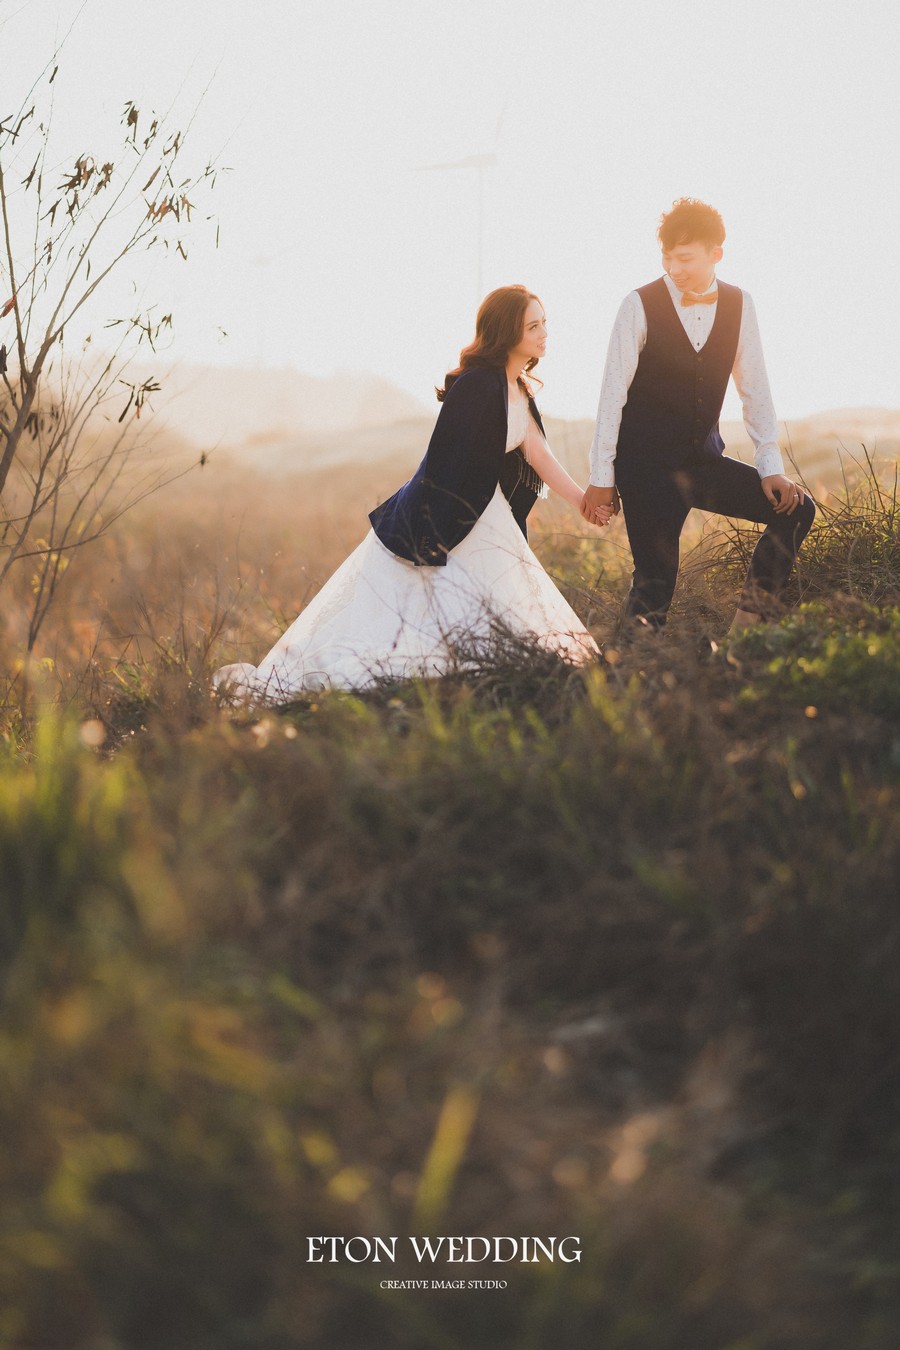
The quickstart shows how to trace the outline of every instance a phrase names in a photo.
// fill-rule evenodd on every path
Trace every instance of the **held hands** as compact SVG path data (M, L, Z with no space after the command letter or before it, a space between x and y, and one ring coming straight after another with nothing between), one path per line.
M589 486L585 492L580 505L580 512L582 516L588 523L602 528L608 524L614 515L618 514L620 509L620 502L618 493L615 487L605 487Z
M766 496L778 514L786 513L791 514L805 499L805 494L802 488L783 475L777 474L761 478L761 486Z

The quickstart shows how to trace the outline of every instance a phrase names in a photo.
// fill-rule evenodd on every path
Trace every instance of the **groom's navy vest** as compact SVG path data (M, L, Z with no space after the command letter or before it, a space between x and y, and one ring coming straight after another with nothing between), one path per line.
M743 296L740 288L719 281L715 319L707 341L698 353L678 317L663 277L638 290L647 320L647 338L623 408L616 454L616 480L621 484L648 469L675 468L693 454L721 454L724 448L718 425L727 385L735 360L740 330Z
M474 367L461 373L448 388L424 458L410 481L368 515L374 531L382 543L396 555L421 566L445 566L448 552L465 538L490 501L499 484L523 533L527 536L525 520L537 497L523 471L528 467L519 453L506 451L508 389L505 371ZM533 400L529 399L530 412L543 433L543 426Z

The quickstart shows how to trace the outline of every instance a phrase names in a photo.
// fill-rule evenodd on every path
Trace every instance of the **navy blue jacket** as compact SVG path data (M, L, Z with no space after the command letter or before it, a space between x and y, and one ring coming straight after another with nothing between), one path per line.
M423 461L408 482L368 515L374 531L383 544L395 554L418 565L445 566L448 552L464 539L491 500L499 482L520 527L527 536L525 521L537 494L523 481L524 458L517 452L506 453L508 401L506 372L474 367L461 373L448 388ZM534 402L529 398L529 409L542 433L543 427Z

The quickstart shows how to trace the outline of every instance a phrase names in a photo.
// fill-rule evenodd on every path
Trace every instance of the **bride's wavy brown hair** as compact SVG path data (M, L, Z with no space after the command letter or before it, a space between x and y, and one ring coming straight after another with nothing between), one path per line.
M498 288L488 294L479 307L474 340L460 352L459 365L447 373L443 388L436 388L437 399L441 401L457 377L465 371L474 368L486 368L501 371L505 370L509 352L517 346L524 333L524 316L530 301L535 300L542 304L538 297L522 285L517 284ZM538 358L531 358L524 369L530 372L538 363Z

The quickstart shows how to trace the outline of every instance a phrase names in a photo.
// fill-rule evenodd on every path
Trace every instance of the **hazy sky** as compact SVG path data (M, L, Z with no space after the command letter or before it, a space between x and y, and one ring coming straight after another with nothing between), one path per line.
M478 196L475 170L423 171L418 167L495 151L499 164L484 172L482 289L522 280L544 299L552 335L541 405L559 416L590 416L595 410L609 330L622 295L661 271L654 233L659 215L680 194L704 197L722 210L728 233L720 275L747 288L756 300L778 414L787 419L825 408L861 405L899 407L900 177L898 173L900 9L893 0L687 0L683 3L522 0L181 0L0 0L3 115L12 110L80 9L60 63L55 126L73 154L89 149L130 98L143 107L192 109L209 85L191 134L199 159L218 154L231 169L216 193L222 245L195 248L188 264L158 282L164 300L174 285L178 356L204 362L288 366L319 375L342 369L375 370L425 400L471 334L478 297Z

